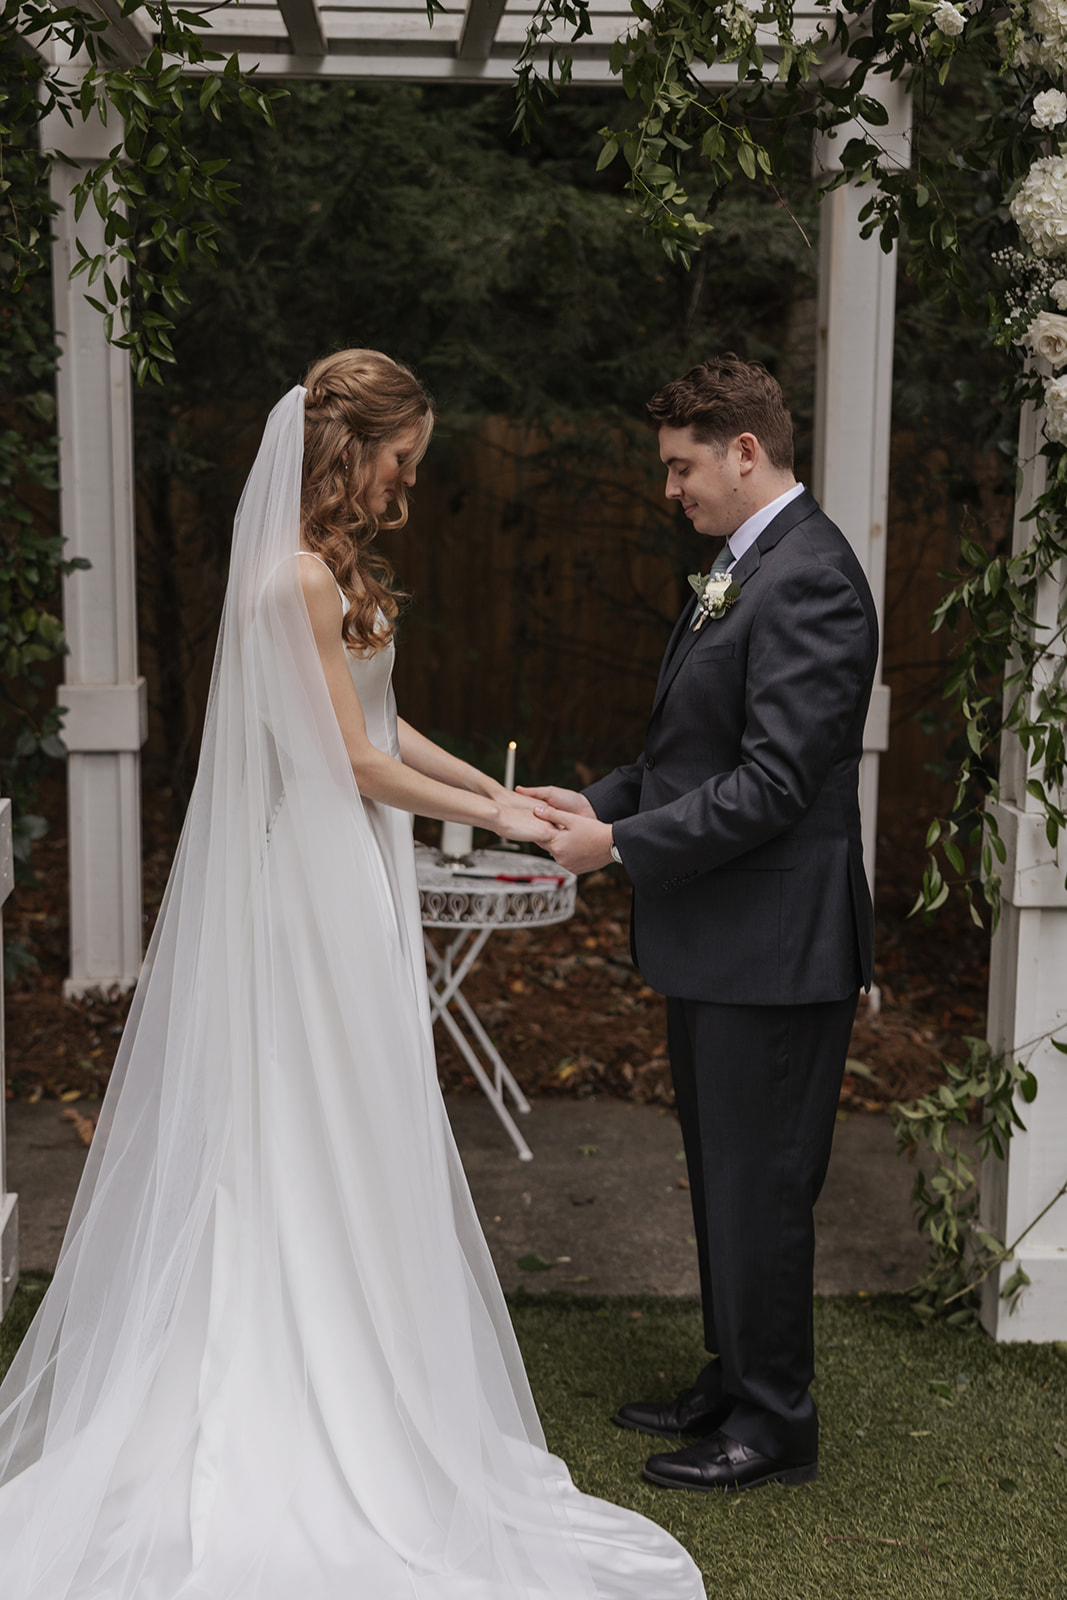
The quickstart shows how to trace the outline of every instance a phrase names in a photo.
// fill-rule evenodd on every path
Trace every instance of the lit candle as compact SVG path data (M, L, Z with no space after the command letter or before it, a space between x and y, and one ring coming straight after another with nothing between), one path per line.
M515 773L516 743L514 740L509 743L506 758L504 786L511 791L515 786Z

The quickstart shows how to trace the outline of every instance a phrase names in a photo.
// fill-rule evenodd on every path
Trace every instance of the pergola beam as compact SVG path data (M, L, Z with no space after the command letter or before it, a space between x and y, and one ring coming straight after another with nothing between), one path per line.
M463 60L484 61L489 58L507 0L467 0L460 37L456 49L456 56Z
M155 42L154 36L143 29L136 17L124 16L118 0L91 0L92 6L107 23L102 36L117 63L127 68L149 54ZM46 38L39 43L35 42L34 29L16 29L12 37L15 49L22 54L35 56L52 68L72 68L83 71L88 64L88 57L83 51L76 60L64 43Z
M93 5L109 23L104 38L122 65L129 66L144 58L152 49L154 40L140 25L135 16L123 16L121 5L115 0L92 0Z
M278 0L279 9L295 55L312 58L321 58L327 55L328 47L317 0Z

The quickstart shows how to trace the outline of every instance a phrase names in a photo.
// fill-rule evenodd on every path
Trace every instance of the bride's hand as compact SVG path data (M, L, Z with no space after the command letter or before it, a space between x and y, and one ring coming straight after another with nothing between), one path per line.
M555 810L571 813L578 816L594 818L596 814L587 798L582 794L572 790L551 786L540 787L518 786L516 792L525 797L529 797L532 803L549 805Z
M491 791L488 791L488 797L504 811L521 811L532 815L534 808L538 801L534 798L516 790L509 790L499 783L495 783Z
M553 824L544 819L536 817L533 812L517 805L504 803L500 808L497 832L502 838L521 843L534 843L548 849L559 831Z

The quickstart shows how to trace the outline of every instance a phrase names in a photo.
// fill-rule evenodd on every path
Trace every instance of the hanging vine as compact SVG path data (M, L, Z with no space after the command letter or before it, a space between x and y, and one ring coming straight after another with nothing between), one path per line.
M57 355L52 325L49 261L54 205L48 187L55 158L41 147L41 126L51 114L72 125L101 123L115 133L108 154L79 176L74 188L76 216L94 207L103 222L103 249L93 254L80 244L76 271L106 323L109 339L129 352L137 382L161 381L163 367L173 360L170 336L175 309L185 300L181 277L195 254L211 257L220 213L236 202L221 160L204 160L185 139L183 113L190 94L216 118L237 102L271 122L274 91L261 90L232 57L225 61L205 45L203 20L194 10L175 8L166 0L124 0L118 13L151 38L143 59L120 60L108 17L97 7L5 0L0 5L0 375L5 395L0 442L0 785L13 802L15 864L20 877L29 878L32 843L47 827L36 811L36 794L49 761L64 757L59 711L44 701L44 664L66 653L58 606L59 579L87 562L65 558L60 533L49 526L44 508L56 484L54 375ZM10 978L27 957L18 941L5 941L5 966ZM189 66L212 69L197 86L182 76Z

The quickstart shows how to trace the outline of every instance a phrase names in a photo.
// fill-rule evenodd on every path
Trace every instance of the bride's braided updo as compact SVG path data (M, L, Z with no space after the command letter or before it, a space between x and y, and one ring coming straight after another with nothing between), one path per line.
M305 440L301 515L303 542L327 562L349 603L341 627L346 646L379 649L390 641L403 594L397 589L390 564L370 548L379 527L401 528L408 518L406 490L400 476L395 483L395 516L377 518L363 502L382 445L414 429L420 441L409 460L418 461L428 445L435 417L429 397L409 369L378 351L352 348L316 361L304 379Z

